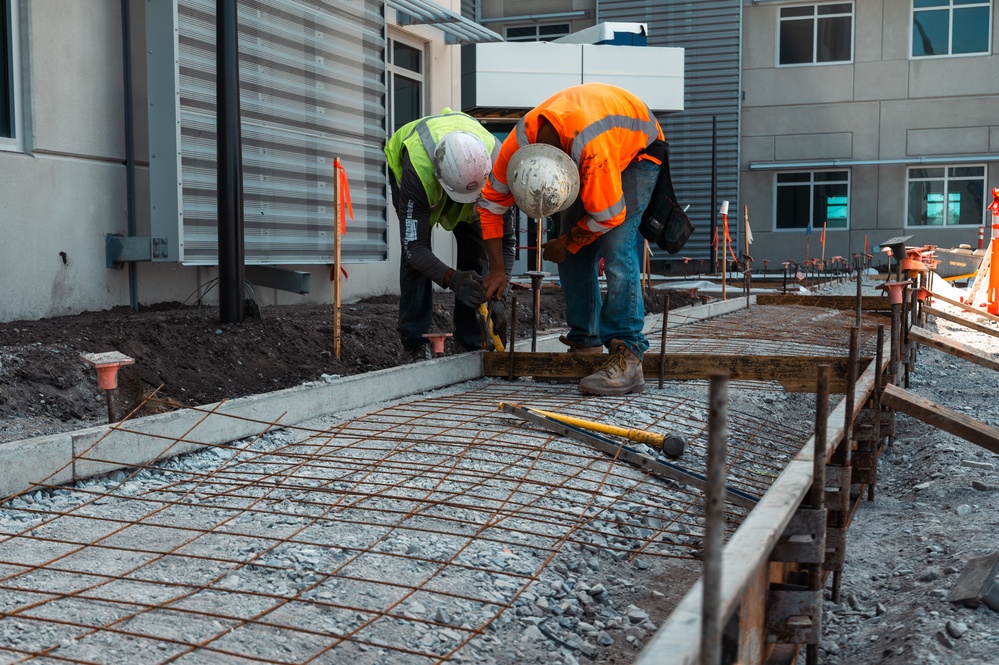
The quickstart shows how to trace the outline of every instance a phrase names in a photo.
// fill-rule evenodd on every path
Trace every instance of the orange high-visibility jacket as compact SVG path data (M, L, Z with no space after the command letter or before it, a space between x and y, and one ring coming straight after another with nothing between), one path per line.
M620 173L635 159L656 159L642 152L657 139L665 139L660 126L647 105L628 91L609 84L588 83L569 88L557 93L526 114L504 141L479 201L479 209L484 240L503 236L503 214L516 203L508 186L507 165L514 152L520 147L536 141L542 117L552 124L560 136L562 148L578 166L580 178L580 197L587 214L579 221L569 234L567 249L573 253L624 221L626 214Z

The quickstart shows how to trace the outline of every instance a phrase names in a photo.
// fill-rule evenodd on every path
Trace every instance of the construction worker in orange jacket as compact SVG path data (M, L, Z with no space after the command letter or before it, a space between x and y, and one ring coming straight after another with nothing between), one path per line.
M644 306L636 242L639 224L659 174L665 143L660 125L646 104L625 89L602 83L588 83L561 90L527 113L504 141L479 201L483 238L501 237L504 211L515 204L535 219L558 212L560 235L544 244L543 258L558 264L560 280L565 297L570 351L601 353L606 346L612 354L602 368L579 383L582 394L617 395L644 391L642 358L649 345L643 334ZM578 173L578 197L572 189L572 176L563 171L565 162L550 158L550 146L569 156ZM603 257L607 284L607 295L602 297L597 266Z

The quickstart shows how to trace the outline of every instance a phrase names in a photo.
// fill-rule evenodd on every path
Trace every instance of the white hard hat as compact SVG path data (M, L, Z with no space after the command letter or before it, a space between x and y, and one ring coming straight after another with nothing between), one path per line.
M577 167L572 160L564 151L547 144L528 144L518 149L510 158L507 169L508 183L518 207L530 217L538 219L563 211L573 204L579 192L579 175Z
M470 132L456 131L444 136L437 144L433 157L434 174L451 200L461 203L470 203L476 201L488 177L492 166L490 154L482 140Z

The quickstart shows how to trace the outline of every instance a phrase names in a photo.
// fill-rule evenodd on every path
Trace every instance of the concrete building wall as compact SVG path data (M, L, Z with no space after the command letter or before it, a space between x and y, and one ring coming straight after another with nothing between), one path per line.
M751 163L839 160L910 162L834 167L850 169L850 230L828 230L825 257L863 251L866 236L870 248L893 236L913 235L912 243L950 246L965 243L977 246L977 228L905 227L906 167L920 164L919 159L969 157L969 163L982 164L973 157L988 154L998 158L996 137L999 124L999 79L994 73L999 67L996 45L999 32L999 8L992 6L992 53L988 55L910 59L911 0L855 2L854 62L847 64L777 67L777 24L781 1L756 5L747 0L744 4L743 94L741 149L741 203L748 206L754 238L754 260L769 259L771 264L820 256L818 234L812 234L806 255L806 241L801 230L775 231L775 170L750 170ZM986 162L986 187L999 185L999 163Z
M128 232L125 142L125 113L120 0L34 0L20 3L22 100L19 109L29 131L20 150L0 150L0 228L6 240L0 247L0 283L8 285L7 294L0 299L0 322L35 319L130 305L129 270L106 268L105 235ZM146 100L144 0L130 0L136 173L136 235L149 236L149 163ZM385 9L388 26L426 42L428 59L428 112L448 106L459 108L460 48L445 44L443 33L430 26L397 27L393 11ZM215 268L137 262L137 300L141 305L188 300L218 276ZM344 303L371 295L398 292L399 236L393 212L389 211L389 261L344 266L349 276L341 282ZM312 292L305 296L257 287L257 302L262 305L333 302L329 265L285 267L312 272ZM444 261L454 261L452 236L441 233L435 240L435 250ZM437 0L457 12L460 0ZM202 302L215 305L217 290L211 290Z

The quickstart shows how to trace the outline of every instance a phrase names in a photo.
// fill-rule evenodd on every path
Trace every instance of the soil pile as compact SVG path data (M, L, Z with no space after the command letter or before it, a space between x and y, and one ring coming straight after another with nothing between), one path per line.
M117 351L136 360L120 370L112 409L116 418L145 415L182 406L195 406L292 387L330 375L351 376L407 363L397 332L398 296L380 296L341 306L341 358L333 355L334 324L332 306L311 305L264 307L258 320L249 316L240 324L221 324L217 307L189 307L177 303L133 310L126 307L71 316L0 324L0 442L28 438L108 422L107 396L97 388L95 371L80 358L80 354ZM548 332L565 328L562 289L546 285L542 290L539 330ZM452 331L453 293L436 292L433 331ZM518 300L517 339L531 338L532 298L530 289L515 291ZM651 290L646 300L647 313L661 313L666 292ZM692 301L685 293L670 291L670 309L688 305ZM450 338L444 354L456 352ZM155 391L155 398L143 403Z

